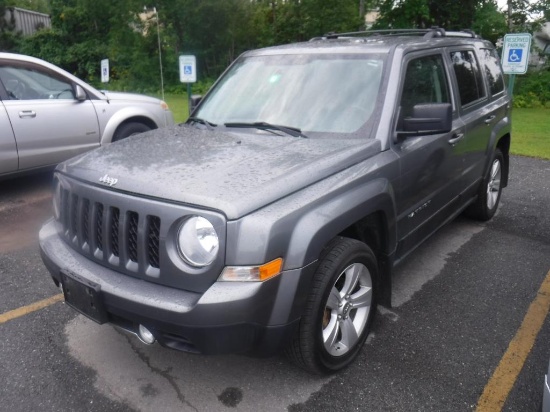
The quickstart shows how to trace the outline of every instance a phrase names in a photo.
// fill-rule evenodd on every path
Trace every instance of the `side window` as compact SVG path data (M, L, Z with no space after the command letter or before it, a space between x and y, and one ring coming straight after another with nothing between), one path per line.
M451 57L456 77L462 106L465 106L486 96L485 89L483 85L482 75L473 51L456 51L451 53Z
M504 91L504 78L496 50L492 49L482 49L482 52L484 60L484 65L488 81L490 91L492 95L495 95L503 91Z
M425 56L413 59L408 62L404 79L404 84L400 102L401 109L400 114L400 121L404 118L411 116L415 105L429 103L451 103L449 92L448 83L444 67L443 57L440 54L436 55Z
M2 82L10 100L58 99L74 99L74 95L72 86L68 81L61 77L40 68L32 66L8 65L2 65L0 68L0 81Z

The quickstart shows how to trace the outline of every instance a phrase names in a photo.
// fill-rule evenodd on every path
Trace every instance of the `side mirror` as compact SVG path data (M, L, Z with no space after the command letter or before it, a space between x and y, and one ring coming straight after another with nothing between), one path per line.
M190 99L190 103L189 112L190 114L193 113L193 112L202 100L203 96L201 95L192 95Z
M452 129L452 105L449 103L431 103L427 104L419 104L414 106L412 116L403 119L403 131L398 133L406 135L410 134L419 135L423 135L436 134L448 132Z
M75 85L75 98L80 102L81 102L87 99L87 95L83 88L79 85Z

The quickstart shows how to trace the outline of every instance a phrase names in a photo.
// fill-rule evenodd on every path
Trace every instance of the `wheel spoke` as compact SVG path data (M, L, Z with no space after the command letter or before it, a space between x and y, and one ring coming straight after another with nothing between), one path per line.
M371 305L372 299L372 287L361 287L358 291L351 296L349 300L353 305L354 309L355 308L367 307Z
M349 349L357 342L358 336L354 325L352 319L348 317L347 319L342 322L340 326L342 338L340 343Z
M330 321L326 328L323 329L323 339L325 347L327 351L332 352L332 348L334 345L338 337L339 327L339 323L336 315L331 315Z
M496 160L493 164L491 174L491 178L494 179L500 172L500 162Z
M493 209L498 201L498 197L500 193L501 177L501 165L499 161L495 160L493 164L491 169L490 180L487 186L487 206L489 209Z
M344 270L345 276L345 283L342 288L341 293L345 296L351 294L355 288L357 284L360 277L362 271L364 267L362 265L354 264Z
M487 203L488 203L488 208L491 209L495 206L496 202L497 194L499 192L495 192L491 191L490 193L489 191L489 195Z
M333 287L328 298L326 305L326 307L330 309L335 310L337 309L341 301L341 297L339 291L335 288L337 287Z

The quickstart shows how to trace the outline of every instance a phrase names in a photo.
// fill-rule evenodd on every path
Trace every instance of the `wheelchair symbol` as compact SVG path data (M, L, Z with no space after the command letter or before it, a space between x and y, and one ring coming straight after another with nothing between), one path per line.
M520 62L522 59L522 54L523 50L521 49L510 49L508 58L508 62Z
M184 75L192 75L192 66L190 65L184 65Z

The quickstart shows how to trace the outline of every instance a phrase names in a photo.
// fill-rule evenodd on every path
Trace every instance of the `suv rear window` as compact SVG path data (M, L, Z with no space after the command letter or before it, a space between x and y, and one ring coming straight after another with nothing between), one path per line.
M482 49L482 55L484 59L484 64L487 77L491 94L495 95L503 91L504 91L504 80L503 75L498 56L496 50L486 49Z
M483 85L483 81L481 72L473 51L465 50L452 52L450 53L457 81L462 106L465 106L486 96L485 89Z

